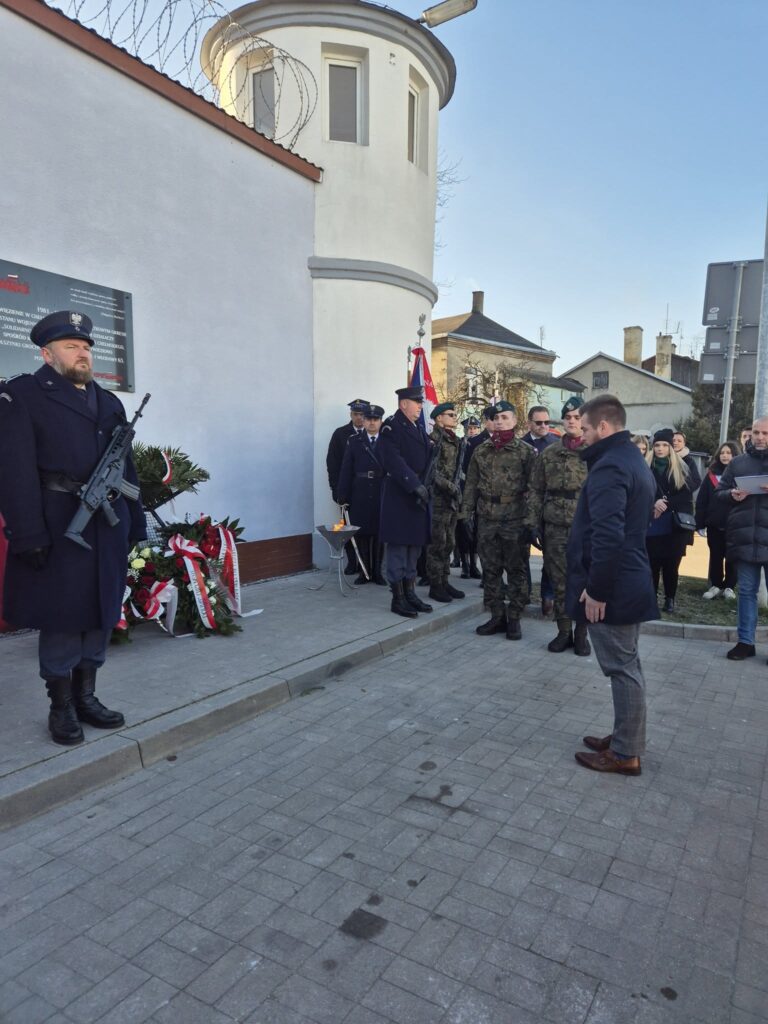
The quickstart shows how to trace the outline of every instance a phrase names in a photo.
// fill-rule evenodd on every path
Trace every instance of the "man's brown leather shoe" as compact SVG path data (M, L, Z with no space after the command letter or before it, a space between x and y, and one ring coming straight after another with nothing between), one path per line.
M591 736L584 736L582 740L584 745L595 751L601 752L609 749L612 738L612 734L602 738Z
M574 757L580 765L599 772L619 774L633 776L640 776L642 771L639 757L624 759L618 757L610 750L593 753L577 752Z

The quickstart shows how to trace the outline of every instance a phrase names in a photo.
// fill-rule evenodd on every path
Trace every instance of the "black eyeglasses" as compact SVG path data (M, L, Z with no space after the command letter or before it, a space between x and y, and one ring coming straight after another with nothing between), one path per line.
M531 422L535 425L549 425L551 420L547 419L545 420L534 420Z

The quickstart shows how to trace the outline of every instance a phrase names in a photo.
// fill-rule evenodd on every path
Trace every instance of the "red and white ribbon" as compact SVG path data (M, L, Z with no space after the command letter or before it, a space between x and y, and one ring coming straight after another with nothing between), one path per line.
M206 627L212 630L216 630L217 626L205 583L205 578L201 566L201 562L205 562L205 556L197 545L180 534L175 534L168 541L169 550L165 552L166 556L182 557L189 578L189 582L201 620Z
M166 470L161 482L166 485L170 483L173 475L173 469L171 461L166 452L160 451L165 464Z
M230 610L237 616L241 616L241 597L239 563L234 535L230 529L217 525L220 546L218 560L221 564L221 569L209 565L209 571Z

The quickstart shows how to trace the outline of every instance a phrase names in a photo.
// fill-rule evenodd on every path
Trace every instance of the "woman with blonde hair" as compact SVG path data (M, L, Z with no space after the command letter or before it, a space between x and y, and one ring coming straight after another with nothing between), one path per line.
M646 458L656 483L657 490L652 519L646 538L646 544L655 588L658 592L659 577L663 580L664 596L663 612L674 612L680 565L687 544L693 542L693 484L688 467L672 447L673 431L669 429L661 429L654 434L653 445ZM682 524L688 520L688 529Z
M647 458L649 449L648 438L643 434L636 434L631 437L631 441L639 448L643 456Z

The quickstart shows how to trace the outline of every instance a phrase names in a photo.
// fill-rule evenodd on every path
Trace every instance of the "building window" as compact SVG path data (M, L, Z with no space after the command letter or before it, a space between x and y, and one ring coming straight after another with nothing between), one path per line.
M409 84L407 98L407 155L408 161L426 172L428 168L428 112L429 106L428 99L429 93L427 83L415 68L411 67L409 71Z
M270 138L274 138L275 132L275 74L273 66L259 70L253 73L251 78L252 86L252 102L253 124L254 129Z
M417 163L418 125L418 115L419 97L417 92L413 88L409 88L408 93L408 99L407 150L408 160L412 163Z
M607 390L609 386L609 371L600 371L598 372L593 372L592 377L592 386L593 390Z
M332 60L328 64L329 140L356 143L361 141L361 67L360 62Z

